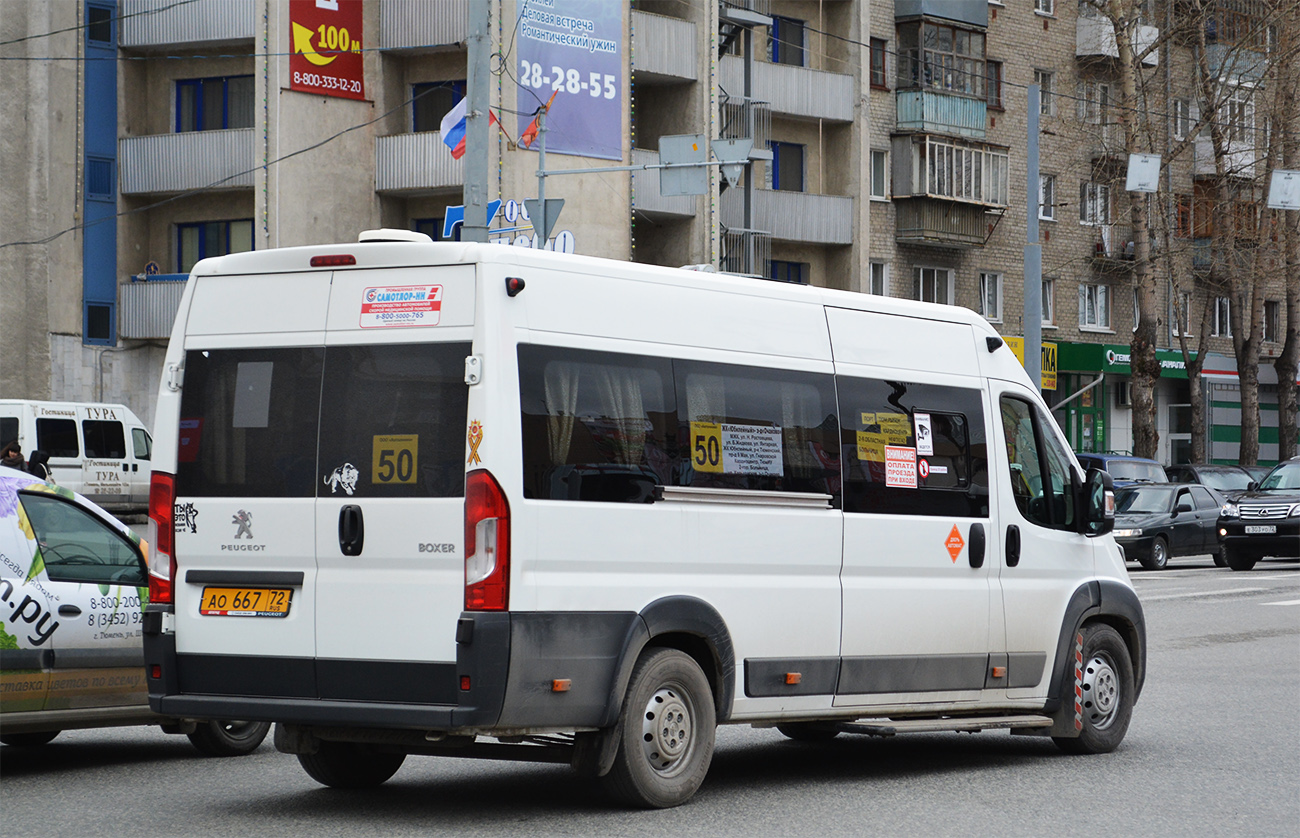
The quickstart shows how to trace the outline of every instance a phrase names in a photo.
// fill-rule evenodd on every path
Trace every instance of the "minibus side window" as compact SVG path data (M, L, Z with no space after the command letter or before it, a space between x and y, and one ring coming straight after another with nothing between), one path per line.
M1069 458L1039 411L1024 400L1003 396L1000 405L1012 491L1021 514L1029 521L1046 527L1069 530L1074 528L1074 505Z
M321 382L324 347L274 348L187 351L178 446L177 495L219 497L314 497L317 488L316 449L321 406Z
M845 456L845 512L948 517L988 517L987 443L981 391L973 389L842 376L837 379Z
M678 360L673 362L679 409L679 438L685 441L673 484L689 487L820 493L832 495L837 507L840 490L840 460L839 427L835 410L834 381L831 375Z
M656 486L664 484L671 473L675 450L672 429L676 426L671 361L648 357L524 344L518 347L525 498L642 503L651 502Z
M125 433L121 422L106 420L85 420L82 424L86 458L111 459L124 459L126 455Z
M464 489L468 388L464 381L465 357L472 353L469 342L392 345L333 346L326 347L321 405L318 495L369 497L462 497Z
M137 460L151 460L151 436L144 430L140 428L132 428L133 449L134 455Z
M55 419L41 418L36 420L37 442L35 447L47 452L50 457L77 457L81 454L75 419Z
M17 440L19 423L17 417L0 417L0 445L4 445Z

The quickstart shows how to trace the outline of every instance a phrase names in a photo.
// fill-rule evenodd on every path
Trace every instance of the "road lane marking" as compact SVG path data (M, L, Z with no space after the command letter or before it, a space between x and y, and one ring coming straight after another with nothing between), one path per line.
M1288 601L1265 603L1261 603L1264 605L1289 606L1300 605L1300 600L1292 600Z
M1207 597L1233 595L1242 593L1264 591L1268 588L1250 587L1218 591L1196 592L1147 596L1140 597L1143 602L1188 598Z

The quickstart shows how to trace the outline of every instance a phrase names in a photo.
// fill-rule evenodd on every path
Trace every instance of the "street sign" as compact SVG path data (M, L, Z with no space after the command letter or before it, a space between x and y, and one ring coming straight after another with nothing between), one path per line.
M1161 160L1161 155L1133 153L1129 155L1129 159L1126 183L1126 190L1151 193L1157 192Z
M545 204L545 213L539 212L541 208L537 199L524 199L524 204L533 223L534 228L543 244L547 241L565 203L565 199L547 198ZM540 225L544 225L544 230Z
M706 162L706 147L704 134L665 135L659 140L660 164L702 164ZM665 197L708 194L707 167L701 166L660 169L660 193Z
M1272 172L1267 205L1271 209L1300 210L1300 171L1279 169Z
M742 177L749 160L749 154L753 146L752 137L742 139L715 139L712 144L712 149L714 157L723 164L720 168L724 178L729 185L737 185Z

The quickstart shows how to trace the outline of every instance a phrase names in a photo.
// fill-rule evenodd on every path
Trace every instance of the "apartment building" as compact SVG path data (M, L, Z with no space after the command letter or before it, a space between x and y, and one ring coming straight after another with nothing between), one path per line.
M1127 153L1108 104L1117 79L1115 36L1078 0L643 0L630 4L580 0L490 0L492 134L487 197L499 203L489 239L512 245L539 245L521 202L538 194L538 141L523 148L520 137L541 101L558 94L548 119L545 193L565 201L550 246L591 255L669 265L705 265L764 278L961 305L980 311L1008 337L1021 336L1026 208L1027 86L1042 88L1039 226L1043 257L1043 339L1056 347L1055 402L1106 376L1056 414L1080 451L1129 448L1126 364L1135 306L1124 182ZM464 165L442 141L441 119L466 92L469 10L465 0L30 0L0 18L1 54L30 60L0 62L5 85L0 242L44 242L0 248L2 390L28 396L125 401L150 422L163 349L185 274L199 258L250 249L351 240L363 229L394 226L452 238L465 187ZM1175 332L1175 307L1199 312L1207 283L1174 286L1161 265L1161 357L1169 362L1157 392L1162 460L1186 459L1188 384ZM748 173L738 178L709 167L702 194L676 194L666 170L630 168L659 162L663 137L752 140ZM1203 149L1174 172L1174 190L1187 201L1151 214L1174 220L1175 275L1210 274L1223 257L1195 244L1204 228L1191 229ZM1170 137L1198 117L1190 47L1172 45L1149 55L1154 108L1170 113ZM329 91L302 82L302 54L343 48L343 26L303 27L295 14L348 15L351 87ZM1207 368L1218 403L1229 404L1235 379L1227 312L1218 309ZM1276 457L1276 411L1264 385L1264 461ZM546 49L573 35L602 43L573 53ZM1160 37L1161 8L1147 10L1142 42ZM1278 353L1283 329L1275 325L1262 357ZM1276 322L1283 290L1268 298Z

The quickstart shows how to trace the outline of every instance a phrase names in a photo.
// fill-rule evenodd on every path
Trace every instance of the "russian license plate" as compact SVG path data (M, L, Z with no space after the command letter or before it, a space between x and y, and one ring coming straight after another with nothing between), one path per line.
M1276 534L1276 525L1248 525L1244 527L1244 532L1247 534Z
M288 615L291 599L291 589L205 587L203 593L199 610L201 615L214 616L259 617L284 617Z

